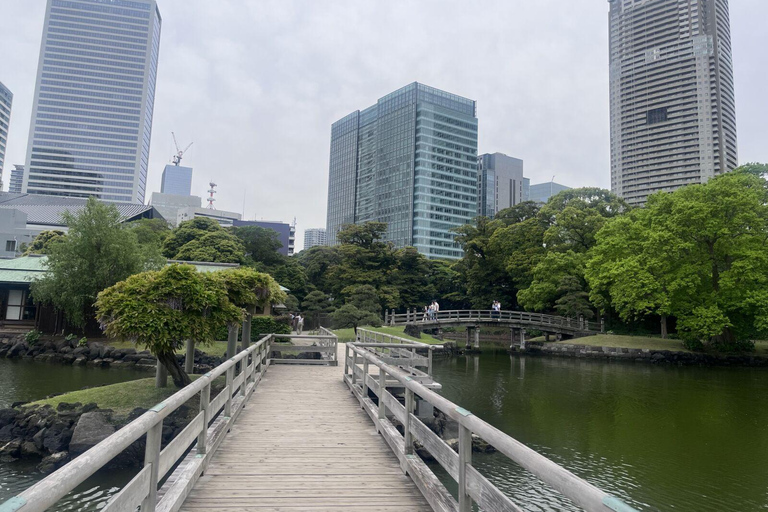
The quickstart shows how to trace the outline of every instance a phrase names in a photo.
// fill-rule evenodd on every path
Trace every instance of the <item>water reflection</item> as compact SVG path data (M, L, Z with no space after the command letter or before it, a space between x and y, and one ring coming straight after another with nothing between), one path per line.
M434 373L443 386L442 394L601 488L623 498L641 510L718 511L768 510L767 484L768 472L768 373L765 369L677 367L558 358L514 356L498 351L436 362ZM556 493L544 489L537 480L501 455L475 455L479 470L529 510L571 510Z

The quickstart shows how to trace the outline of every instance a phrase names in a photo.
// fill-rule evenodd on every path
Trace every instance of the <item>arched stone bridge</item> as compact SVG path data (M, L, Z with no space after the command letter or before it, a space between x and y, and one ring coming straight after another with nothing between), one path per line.
M573 337L592 335L604 332L604 321L592 322L582 318L577 319L554 315L516 311L466 310L452 310L440 311L431 316L415 309L409 310L405 313L397 313L388 310L385 315L385 324L392 326L411 326L421 331L449 327L467 327L467 346L479 347L479 333L481 327L510 327L511 344L515 344L519 341L521 348L525 348L525 329L537 330L543 332L548 340L551 335Z

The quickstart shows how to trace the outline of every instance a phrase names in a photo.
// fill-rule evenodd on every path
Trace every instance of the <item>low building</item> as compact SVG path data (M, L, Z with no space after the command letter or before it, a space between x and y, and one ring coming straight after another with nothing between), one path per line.
M304 248L305 250L315 246L323 246L327 244L326 228L307 228L304 233Z
M46 318L46 325L53 324L47 331L52 332L57 332L57 322L61 322L50 308L40 308L32 300L30 296L30 283L45 274L47 257L35 255L6 260L0 260L0 328L7 330L16 330L25 331L38 327L41 313L45 310Z
M552 182L547 182L545 183L530 185L529 189L528 198L525 200L533 201L539 203L547 203L550 198L562 191L571 189L571 187Z
M295 245L295 226L284 222L274 221L237 220L233 222L235 227L252 226L258 226L266 229L270 229L277 232L279 240L283 246L277 251L284 255L289 256L294 255Z
M9 192L14 193L21 194L23 181L24 177L25 169L24 165L14 164L14 168L11 173L9 184Z
M150 205L156 208L169 223L174 227L178 226L182 222L195 218L200 217L212 218L224 227L230 227L234 225L234 221L242 218L241 214L236 212L232 212L207 208L202 208L202 198L198 196L172 194L168 194L153 192L150 201Z

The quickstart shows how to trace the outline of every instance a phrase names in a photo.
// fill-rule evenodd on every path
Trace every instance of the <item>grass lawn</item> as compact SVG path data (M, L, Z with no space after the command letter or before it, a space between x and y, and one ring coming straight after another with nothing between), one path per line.
M684 352L693 352L684 347L681 340L669 339L663 339L659 337L651 337L624 335L605 334L600 334L569 340L564 340L559 343L577 344L591 346L604 346L609 347L675 351ZM768 357L768 341L756 341L754 355L764 357ZM544 341L544 337L539 337L534 341Z
M60 402L71 403L96 403L101 409L111 409L119 416L125 416L136 407L150 408L179 390L170 381L168 387L162 388L155 388L154 377L125 382L66 393L55 397L34 402L27 405L50 405L55 408Z
M148 409L172 395L178 391L169 376L168 386L164 388L155 388L155 378L152 377L70 392L52 398L40 400L26 405L38 405L42 406L49 405L56 408L59 403L80 403L84 405L90 403L96 403L102 409L112 409L116 416L124 417L137 407ZM225 386L225 376L213 380L211 396L215 397ZM187 404L196 410L199 398L196 394ZM198 379L199 375L190 375L192 380Z
M227 341L217 341L212 344L203 346L196 346L197 349L207 354L214 356L222 357L226 354L227 348ZM103 344L117 349L134 348L138 350L143 350L136 346L133 342L116 340L98 340ZM178 354L185 354L186 350L185 347L182 347L175 352ZM240 347L240 341L238 341L238 352Z
M418 339L404 334L404 327L391 327L387 326L381 327L372 327L366 326L360 328L364 329L379 332L411 340L429 344L441 344L444 342L437 339L428 334L422 333L421 338ZM355 339L354 330L355 329L350 328L346 329L338 329L333 331L338 337L340 342L352 341Z

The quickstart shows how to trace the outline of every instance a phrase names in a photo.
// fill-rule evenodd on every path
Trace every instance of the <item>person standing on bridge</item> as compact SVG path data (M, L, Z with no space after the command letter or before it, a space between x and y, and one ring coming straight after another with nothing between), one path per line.
M439 312L439 304L435 299L433 302L433 319L436 319L437 315Z

